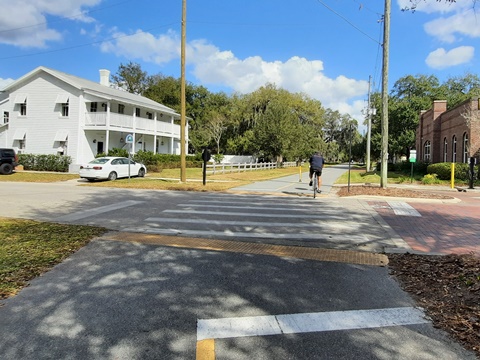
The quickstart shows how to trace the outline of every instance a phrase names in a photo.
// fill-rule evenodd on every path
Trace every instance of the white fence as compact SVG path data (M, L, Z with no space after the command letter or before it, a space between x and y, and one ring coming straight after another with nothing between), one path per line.
M269 163L242 163L218 164L208 164L207 166L206 173L214 175L217 174L222 174L234 172L241 172L259 170L268 170L277 168L277 162L271 162ZM280 167L293 167L297 166L297 162L283 162Z

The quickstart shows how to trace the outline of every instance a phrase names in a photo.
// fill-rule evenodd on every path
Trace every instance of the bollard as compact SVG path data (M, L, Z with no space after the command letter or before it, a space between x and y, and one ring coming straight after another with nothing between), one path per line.
M455 163L452 163L451 166L451 187L453 190L454 186L454 181L455 167Z
M303 167L299 166L299 182L302 182L302 168Z

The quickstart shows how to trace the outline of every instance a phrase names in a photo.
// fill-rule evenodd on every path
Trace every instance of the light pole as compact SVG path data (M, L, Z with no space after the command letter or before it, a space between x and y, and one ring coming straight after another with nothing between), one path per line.
M186 182L186 146L185 142L186 128L186 90L185 67L186 29L186 0L182 0L182 11L181 34L181 114L180 137L181 167L180 180L182 182Z
M349 160L348 167L348 185L347 189L349 193L350 192L350 188L351 172L352 154L352 132L353 128L352 127L352 123L350 123L349 128L350 137L349 140L349 157L348 162Z
M370 164L371 160L370 156L371 150L371 113L370 96L370 92L371 76L369 76L368 97L367 118L367 134L366 155L366 172L370 172Z
M383 55L382 78L382 107L381 134L382 138L381 145L381 172L380 185L383 189L387 187L388 161L388 86L389 40L390 24L391 0L385 0L384 27Z

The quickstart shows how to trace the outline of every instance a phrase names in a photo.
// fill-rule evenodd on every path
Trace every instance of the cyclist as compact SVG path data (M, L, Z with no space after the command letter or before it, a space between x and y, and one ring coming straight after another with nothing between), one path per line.
M316 152L315 154L310 157L309 161L310 165L309 176L310 179L309 186L313 186L313 180L312 180L314 172L316 172L318 181L317 188L317 192L320 193L321 191L320 189L322 182L321 176L324 163L324 159L321 153L320 152Z

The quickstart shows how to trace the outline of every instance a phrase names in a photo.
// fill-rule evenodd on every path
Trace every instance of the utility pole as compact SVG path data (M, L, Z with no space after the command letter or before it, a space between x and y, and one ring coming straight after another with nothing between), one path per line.
M368 97L367 118L367 134L366 155L366 171L369 172L371 167L370 163L371 161L370 157L371 149L371 112L370 95L371 87L370 89L371 83L371 74L369 77L368 93Z
M181 34L181 114L180 137L181 166L180 181L182 182L186 182L186 146L185 142L186 134L186 90L185 67L185 60L186 38L186 0L182 0L182 11Z
M391 4L391 0L385 0L384 25L383 57L382 78L382 108L381 131L381 174L380 185L383 189L387 187L388 163L388 87L389 43L390 24Z

